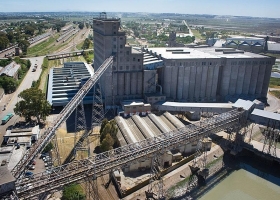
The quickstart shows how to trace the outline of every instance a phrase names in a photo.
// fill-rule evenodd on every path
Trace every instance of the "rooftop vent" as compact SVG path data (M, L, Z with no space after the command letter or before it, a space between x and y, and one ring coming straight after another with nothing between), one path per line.
M244 51L223 51L223 54L244 54Z
M166 52L183 52L185 50L181 49L166 49Z
M186 51L182 52L174 51L176 52L172 52L172 54L190 54L190 52L184 52Z

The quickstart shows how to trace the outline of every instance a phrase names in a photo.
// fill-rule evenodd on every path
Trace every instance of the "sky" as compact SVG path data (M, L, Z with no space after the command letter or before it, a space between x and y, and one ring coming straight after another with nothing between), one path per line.
M280 0L0 0L0 12L61 12L65 11L67 12L71 11L108 12L139 12L162 13L171 13L194 14L202 14L225 15L245 16L262 17L280 18Z

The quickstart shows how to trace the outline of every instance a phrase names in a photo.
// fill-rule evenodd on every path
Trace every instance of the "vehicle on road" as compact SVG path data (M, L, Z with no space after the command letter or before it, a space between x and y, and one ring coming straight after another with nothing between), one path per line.
M32 72L35 72L36 70L35 66L32 70Z
M9 114L8 114L2 118L2 124L6 124L14 115L15 114L11 113Z

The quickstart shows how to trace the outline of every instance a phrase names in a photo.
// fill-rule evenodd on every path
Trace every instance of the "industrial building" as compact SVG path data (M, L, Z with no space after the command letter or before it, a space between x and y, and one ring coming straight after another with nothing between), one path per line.
M136 143L148 138L155 138L162 133L169 132L174 130L179 129L185 126L177 117L173 115L166 111L164 114L158 115L152 113L145 115L133 115L132 117L128 117L116 116L115 120L119 129L117 135L119 141L121 146L129 144ZM190 154L196 150L197 142L193 143L190 143L183 146L180 146L176 149L167 150L161 158L163 163L166 168L172 165L172 162L178 161L182 159L182 154ZM150 168L152 160L150 156L134 162L125 167L124 171L128 172L137 170L142 171ZM212 144L211 140L205 140L203 144L207 145L207 149L210 149Z
M213 47L203 48L188 48L184 47L164 48L134 48L126 43L126 39L125 32L121 30L120 19L112 18L107 18L105 13L102 13L99 18L93 19L94 43L94 50L95 54L94 65L94 70L98 69L105 59L114 54L114 60L112 68L107 70L101 79L101 84L106 107L113 105L120 104L121 101L129 99L145 99L147 103L153 104L159 101L196 102L220 102L235 101L239 98L251 100L258 99L266 102L266 98L272 66L275 62L275 58L273 58L233 48L217 48ZM260 41L255 41L254 45L257 46Z
M93 75L93 71L92 67L87 64L83 62L66 62L62 68L51 68L49 73L48 88L47 99L49 103L53 106L63 106L67 104L74 96L79 90L84 82L92 75ZM84 104L88 104L92 103L93 97L93 93L91 90L84 99Z

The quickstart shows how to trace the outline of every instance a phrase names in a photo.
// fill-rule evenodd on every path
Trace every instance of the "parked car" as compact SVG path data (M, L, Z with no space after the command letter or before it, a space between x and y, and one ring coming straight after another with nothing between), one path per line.
M30 170L34 170L35 168L35 166L33 165L29 165L27 168Z
M25 177L31 178L31 176L32 178L34 174L33 173L33 172L28 171L26 172L25 173Z
M34 159L30 161L30 165L36 165L36 161Z

